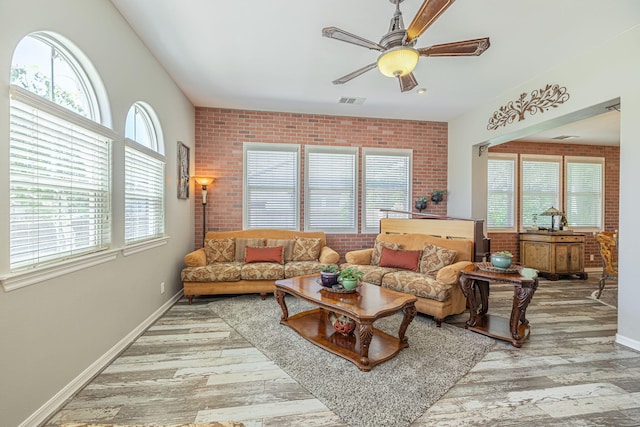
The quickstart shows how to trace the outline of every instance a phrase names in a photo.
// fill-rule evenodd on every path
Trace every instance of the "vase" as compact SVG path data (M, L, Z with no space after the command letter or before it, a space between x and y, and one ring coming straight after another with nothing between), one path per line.
M427 205L427 201L425 200L416 200L414 205L417 210L421 212L422 210L426 209Z
M494 267L501 269L506 269L510 267L512 263L512 257L510 256L501 255L497 254L492 254L491 257L491 262Z
M337 314L333 312L329 312L329 320L336 332L344 336L352 335L354 331L356 326L356 322L352 319L346 316L341 314Z
M439 204L443 199L443 195L441 194L435 194L431 196L431 200L436 204Z
M337 284L338 282L337 278L338 280L339 273L323 272L321 272L321 282L323 286L328 287L332 287L332 286Z
M356 288L358 283L358 280L342 279L342 284L343 288L347 290L351 290Z

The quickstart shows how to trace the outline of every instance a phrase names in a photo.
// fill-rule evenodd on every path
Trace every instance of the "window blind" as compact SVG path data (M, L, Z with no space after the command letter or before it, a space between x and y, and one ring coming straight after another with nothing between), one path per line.
M515 175L516 161L515 156L512 158L488 158L488 181L487 228L498 228L507 229L515 227Z
M305 221L305 231L324 231L350 233L357 233L357 148L345 147L327 147L305 146L306 160Z
M125 244L129 244L164 236L164 195L165 167L164 162L145 154L141 151L127 145L125 150Z
M299 146L288 144L244 144L244 203L243 207L244 221L243 228L266 228L299 229Z
M410 211L411 175L411 166L412 150L375 149L363 149L364 168L363 185L363 213L362 228L364 233L379 233L379 220L386 215L380 209L388 209L406 211ZM388 217L408 217L404 214L389 213Z
M551 227L551 216L541 216L541 213L553 206L558 209L562 209L560 204L561 162L561 157L549 156L546 158L526 158L522 155L521 170L521 185L522 191L521 224L523 228L534 226L534 215L537 219L537 226Z
M109 132L97 132L99 125L45 100L36 100L29 102L30 97L13 91L10 106L10 269L34 267L53 260L59 260L107 248L110 242L111 227L110 184L110 148L111 140Z
M604 159L596 159L589 163L588 157L579 161L567 160L566 165L566 206L565 210L569 227L583 227L603 229L603 190L604 186L603 173Z

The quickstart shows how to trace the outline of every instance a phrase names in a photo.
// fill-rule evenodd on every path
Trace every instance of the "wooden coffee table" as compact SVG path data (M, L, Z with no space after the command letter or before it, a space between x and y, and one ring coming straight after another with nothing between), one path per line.
M392 358L402 349L409 346L405 331L416 315L415 296L390 290L368 283L361 283L356 293L333 293L319 284L319 275L310 275L276 281L274 294L283 312L280 323L288 326L306 339L324 349L350 361L364 371L369 371L376 365ZM373 327L373 323L378 319L392 315L400 311L404 311L404 317L398 332L398 338ZM330 312L347 316L356 322L354 334L344 335L336 332L329 319ZM285 294L293 295L316 306L316 308L289 316L285 300Z

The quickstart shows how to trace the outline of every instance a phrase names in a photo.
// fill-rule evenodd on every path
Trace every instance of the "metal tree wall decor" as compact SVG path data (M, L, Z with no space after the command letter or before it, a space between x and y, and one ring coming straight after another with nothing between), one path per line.
M527 99L527 93L522 93L518 99L500 107L489 120L487 127L488 130L495 130L501 126L505 126L515 121L516 116L520 122L525 118L524 113L528 111L531 116L538 112L542 113L552 108L556 108L561 104L567 101L570 96L567 92L565 87L561 87L556 84L548 84L542 89L531 91L530 99Z

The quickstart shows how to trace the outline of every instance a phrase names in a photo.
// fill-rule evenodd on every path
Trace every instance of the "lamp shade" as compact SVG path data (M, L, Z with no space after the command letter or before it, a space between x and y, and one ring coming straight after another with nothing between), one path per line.
M563 213L557 209L552 206L553 207L551 207L539 215L546 216L555 216L562 215Z
M404 76L412 72L416 67L419 57L419 52L415 49L403 46L399 46L388 50L381 54L377 62L377 66L382 74L388 77L399 77Z
M201 176L195 176L194 179L199 185L203 186L207 186L214 182L215 178L211 177Z

